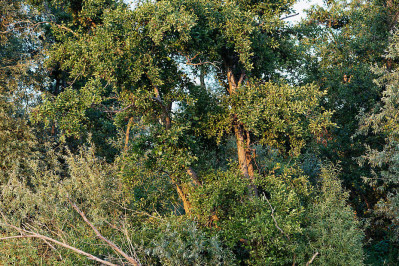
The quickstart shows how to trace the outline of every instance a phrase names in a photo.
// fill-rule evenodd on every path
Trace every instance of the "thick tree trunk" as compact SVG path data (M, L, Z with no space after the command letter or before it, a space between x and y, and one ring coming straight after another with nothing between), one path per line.
M250 136L249 132L244 129L244 125L238 121L236 115L233 120L233 125L234 133L236 138L237 150L238 159L241 172L243 176L251 181L251 187L250 187L252 194L257 195L257 190L254 184L254 165L253 167L254 160L252 151L250 147ZM229 94L232 95L236 93L236 89L240 87L244 77L244 74L242 74L237 82L235 78L232 69L228 68L227 72L228 84L229 85L228 90Z
M251 178L249 174L248 167L247 157L246 144L244 138L242 126L238 124L237 124L235 125L234 126L234 132L235 132L237 148L237 152L239 163L240 168L242 173L244 177L249 179Z

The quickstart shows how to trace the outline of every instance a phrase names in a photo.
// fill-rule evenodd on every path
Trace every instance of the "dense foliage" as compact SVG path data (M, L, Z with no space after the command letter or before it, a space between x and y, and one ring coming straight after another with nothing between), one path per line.
M399 35L395 31L399 16L399 4L394 0L325 1L324 6L312 7L302 21L295 24L286 21L293 13L294 0L245 1L184 0L136 1L130 3L114 0L3 0L0 6L0 264L35 265L310 265L396 265L399 260L398 141L398 77Z

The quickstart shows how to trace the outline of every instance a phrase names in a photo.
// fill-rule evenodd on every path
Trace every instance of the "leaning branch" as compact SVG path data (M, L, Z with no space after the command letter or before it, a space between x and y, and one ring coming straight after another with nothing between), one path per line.
M312 257L306 264L306 266L309 266L314 260L317 256L318 254L319 256L319 252L316 252Z
M103 236L94 225L90 222L82 211L73 203L69 200L69 201L72 206L79 214L83 219L92 229L95 232L97 236L109 245L110 247L114 249L114 251L121 255L131 263L136 266L137 266L141 265L133 258L128 255L112 242Z
M274 214L274 210L275 210L272 206L265 194L264 195L264 196L267 202L271 209L271 216L275 223L276 228L289 240L290 238L279 226L275 218Z
M2 225L8 227L12 228L22 233L21 234L21 235L16 236L12 236L0 238L0 242L2 240L16 239L21 238L35 238L50 242L71 250L88 258L92 260L96 261L105 265L113 266L117 266L117 265L101 259L93 255L88 253L69 245L46 236L36 233L31 232L4 222ZM30 234L25 234L25 233L29 233Z
M299 15L299 13L296 13L291 15L285 16L287 17L280 18L280 20L284 20L289 18L294 17Z

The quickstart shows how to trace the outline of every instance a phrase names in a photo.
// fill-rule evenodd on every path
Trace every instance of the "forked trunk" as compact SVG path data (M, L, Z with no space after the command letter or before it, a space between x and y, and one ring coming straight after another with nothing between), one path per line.
M238 160L241 172L244 177L250 180L251 184L250 186L251 194L257 195L257 191L256 187L254 183L254 168L253 164L254 162L253 153L250 147L250 137L249 133L244 129L244 125L238 121L236 114L233 120L234 135L236 139ZM228 90L230 96L236 93L236 89L240 87L244 77L244 74L242 74L237 82L231 69L228 67L227 76L229 85Z

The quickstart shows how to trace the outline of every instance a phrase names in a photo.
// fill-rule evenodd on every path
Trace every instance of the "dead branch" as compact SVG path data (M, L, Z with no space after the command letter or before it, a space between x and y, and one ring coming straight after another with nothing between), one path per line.
M15 230L19 231L22 235L12 236L0 238L0 242L2 240L16 239L21 238L37 238L42 240L51 242L63 247L71 250L75 252L76 253L83 255L90 259L101 263L106 265L113 266L117 266L117 265L101 259L93 255L76 248L64 243L43 235L25 230L23 229L7 223L8 222L3 222L2 225L8 227L12 228ZM25 234L25 233L29 233L30 234Z
M275 218L274 214L274 210L275 210L272 206L265 194L263 193L266 200L271 209L271 216L275 223L276 228L285 236L286 236L287 239L290 240L290 238L279 226Z
M317 256L318 254L319 256L319 252L316 252L312 257L306 264L306 266L309 266L314 260Z
M103 236L94 225L90 222L82 211L69 199L68 199L72 207L76 210L86 223L87 224L89 225L99 238L105 242L117 253L121 255L131 263L136 266L137 266L141 265L133 258L128 255L112 242Z
M296 13L291 15L285 16L287 17L280 18L280 20L284 20L289 18L294 17L299 15L299 13Z

